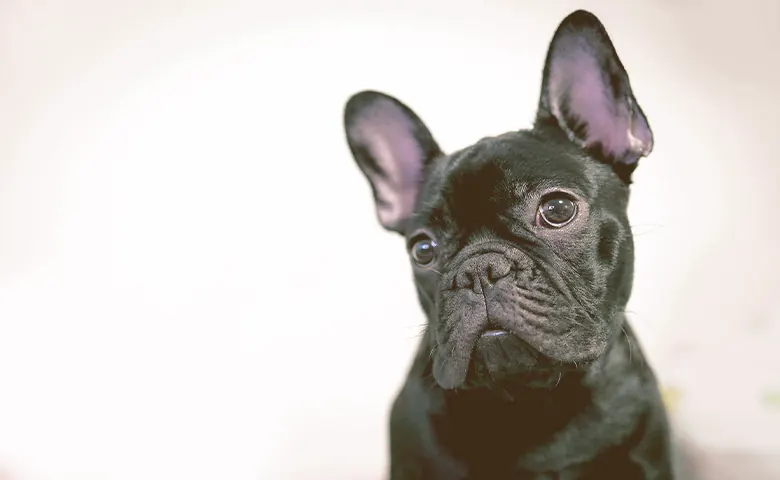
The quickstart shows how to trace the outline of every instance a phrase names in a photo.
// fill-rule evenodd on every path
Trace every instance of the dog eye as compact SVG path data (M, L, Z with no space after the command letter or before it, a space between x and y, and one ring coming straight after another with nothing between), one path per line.
M557 228L561 227L569 223L576 216L577 210L577 204L571 199L565 196L557 196L547 199L542 202L539 208L539 213L537 223L545 226Z
M437 245L436 242L428 237L424 237L413 243L411 254L415 262L419 265L426 265L431 263L435 256L435 249Z

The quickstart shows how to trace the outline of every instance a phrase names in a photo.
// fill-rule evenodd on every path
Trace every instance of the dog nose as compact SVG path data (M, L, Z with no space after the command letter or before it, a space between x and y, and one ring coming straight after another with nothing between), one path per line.
M495 283L500 279L509 275L512 270L512 263L504 256L498 253L486 253L468 259L461 265L455 278L455 286L458 288L467 288L473 290L477 293L481 292L483 288L491 285Z

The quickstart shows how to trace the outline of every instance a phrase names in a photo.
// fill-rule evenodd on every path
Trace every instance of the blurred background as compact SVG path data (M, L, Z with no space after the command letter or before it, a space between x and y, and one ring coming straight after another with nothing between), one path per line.
M424 319L417 305L402 239L377 226L369 188L347 150L341 123L343 102L358 89L378 89L399 97L421 116L448 152L488 135L531 126L547 47L557 24L575 8L591 9L607 27L655 133L656 149L637 169L630 208L638 248L631 319L662 382L678 438L705 479L780 479L780 258L778 244L779 170L780 3L773 0L647 0L637 1L293 0L286 2L210 0L3 0L0 4L0 480L186 479L381 479L387 463L387 412L408 368Z

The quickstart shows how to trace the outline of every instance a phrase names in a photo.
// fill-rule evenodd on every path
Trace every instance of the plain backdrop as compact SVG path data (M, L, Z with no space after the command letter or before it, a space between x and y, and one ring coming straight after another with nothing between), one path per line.
M780 465L780 327L778 234L780 6L775 0L710 1L698 0L593 1L337 0L250 1L204 0L3 0L0 4L0 478L4 480L380 479L387 463L387 410L405 375L424 320L417 305L402 239L377 226L369 189L346 148L340 117L348 95L363 89L380 89L408 103L424 120L445 149L452 151L485 136L529 126L534 116L544 55L557 24L575 8L588 8L606 24L655 133L656 149L637 170L630 209L638 249L631 318L668 394L676 433L714 470L732 469L733 478L758 479ZM712 462L741 457L764 472L740 476L730 460L715 469Z

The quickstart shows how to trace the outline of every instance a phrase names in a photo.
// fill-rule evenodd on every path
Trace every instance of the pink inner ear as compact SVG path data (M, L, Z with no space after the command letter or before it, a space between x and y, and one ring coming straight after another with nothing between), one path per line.
M396 225L412 214L420 181L424 154L414 135L414 126L403 111L388 99L377 99L372 106L367 106L353 124L350 131L351 137L368 151L377 164L381 174L373 174L372 182L378 199L377 209L380 222L385 225Z
M633 153L632 157L647 155L652 148L652 136L646 121L641 113L636 108L631 97L615 99L605 77L608 73L603 71L598 63L601 59L585 37L570 37L560 40L551 59L548 81L549 108L562 129L567 132L571 140L585 147L600 143L605 153L617 159L622 159ZM573 126L578 122L586 123L585 136L575 134ZM564 110L563 102L568 102Z

